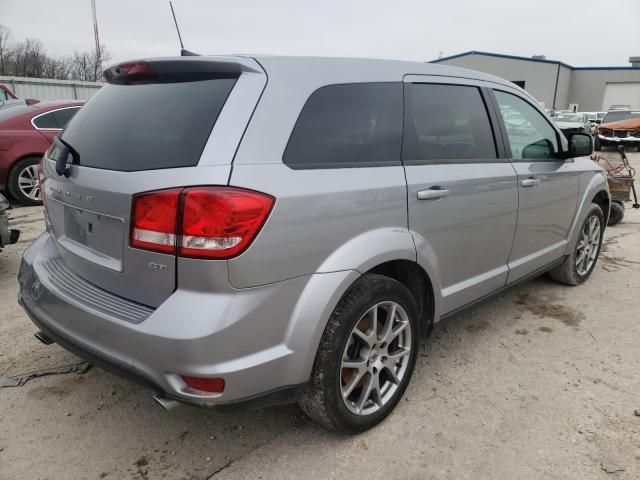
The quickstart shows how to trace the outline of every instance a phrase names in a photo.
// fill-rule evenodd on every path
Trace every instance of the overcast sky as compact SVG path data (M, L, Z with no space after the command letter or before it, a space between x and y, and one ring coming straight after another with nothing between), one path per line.
M273 54L347 56L427 60L471 50L478 50L526 56L539 54L577 66L628 65L628 57L640 54L640 0L578 1L555 0L418 0L173 0L186 48L205 54L240 53L269 53ZM144 57L174 55L180 50L168 4L166 0L97 0L97 12L101 40L112 54L115 61ZM11 29L15 41L34 36L41 39L50 55L69 55L75 50L92 49L94 44L90 0L0 0L0 23Z

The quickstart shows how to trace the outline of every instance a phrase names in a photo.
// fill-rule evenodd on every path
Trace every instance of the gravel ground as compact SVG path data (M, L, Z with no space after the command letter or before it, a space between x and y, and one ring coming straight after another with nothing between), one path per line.
M94 368L83 374L74 373L33 379L21 387L0 388L0 479L204 479L370 478L507 479L640 479L640 310L636 296L640 286L640 212L627 208L625 222L607 230L600 260L589 282L576 288L557 285L544 277L513 289L436 326L433 337L425 341L414 377L404 399L391 417L376 429L356 437L345 437L324 431L306 420L296 405L244 413L224 413L184 406L167 413L155 405L148 391ZM20 252L43 230L42 214L40 208L19 208L12 211L13 223L24 232L19 243L0 252L0 379L19 373L77 363L77 359L56 345L45 347L32 336L36 329L15 302ZM640 153L628 155L640 167Z

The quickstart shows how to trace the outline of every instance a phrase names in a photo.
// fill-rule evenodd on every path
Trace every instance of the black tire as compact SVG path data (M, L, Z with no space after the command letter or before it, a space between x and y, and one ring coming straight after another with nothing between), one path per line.
M611 209L610 214L608 221L608 226L612 226L617 224L621 222L624 218L625 210L623 203L614 201L611 205Z
M401 399L413 373L419 348L420 328L416 303L410 291L402 284L386 276L375 274L365 274L351 286L342 298L331 316L323 334L316 356L311 377L299 403L305 414L313 420L328 429L350 434L361 432L371 428L386 418ZM342 377L341 366L342 356L353 329L373 306L384 301L395 302L403 308L407 315L411 329L411 349L405 373L392 396L375 412L365 415L359 415L350 411L342 397Z
M574 286L582 283L588 279L596 265L600 252L604 230L604 216L600 207L596 204L592 204L587 214L583 223L580 228L581 233L592 216L597 216L600 223L600 232L595 259L589 269L581 275L578 271L577 265L578 243L580 238L580 234L571 254L567 258L563 264L555 268L549 272L549 276L556 281L565 284Z
M8 177L8 183L7 187L10 194L16 201L24 205L28 205L30 206L42 204L41 200L35 200L29 197L22 192L18 185L20 173L26 168L35 166L39 163L40 159L39 157L26 157L17 162L12 168Z
M600 151L602 150L602 146L601 141L597 133L596 134L594 138L594 147L595 151Z

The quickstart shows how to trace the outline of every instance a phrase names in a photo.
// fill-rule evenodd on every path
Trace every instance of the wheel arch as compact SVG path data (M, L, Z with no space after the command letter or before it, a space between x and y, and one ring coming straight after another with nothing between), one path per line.
M435 310L433 285L426 271L417 262L401 259L384 262L365 273L374 273L386 276L395 280L404 285L411 293L416 301L419 311L419 316L422 325L429 334L434 323Z
M605 225L607 224L610 214L611 200L609 194L606 190L600 190L592 199L592 203L597 204L601 208L603 212Z
M605 227L609 214L610 203L611 201L605 171L599 171L590 177L585 187L581 194L571 226L569 230L567 246L564 253L568 255L572 252L575 245L583 222L591 204L595 203L602 207L605 218Z

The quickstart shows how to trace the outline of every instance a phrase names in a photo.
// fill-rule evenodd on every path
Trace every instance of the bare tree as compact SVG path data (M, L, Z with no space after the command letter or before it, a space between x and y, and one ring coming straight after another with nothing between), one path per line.
M0 75L6 75L7 73L8 63L10 55L10 50L9 46L11 35L10 30L2 25L0 25Z
M87 81L98 81L102 79L102 66L111 59L111 55L102 44L96 51L89 50L80 52L76 51L70 57L54 57L47 55L45 48L41 41L35 38L30 38L17 43L11 43L11 31L0 24L0 75L6 75L41 78L68 79Z

